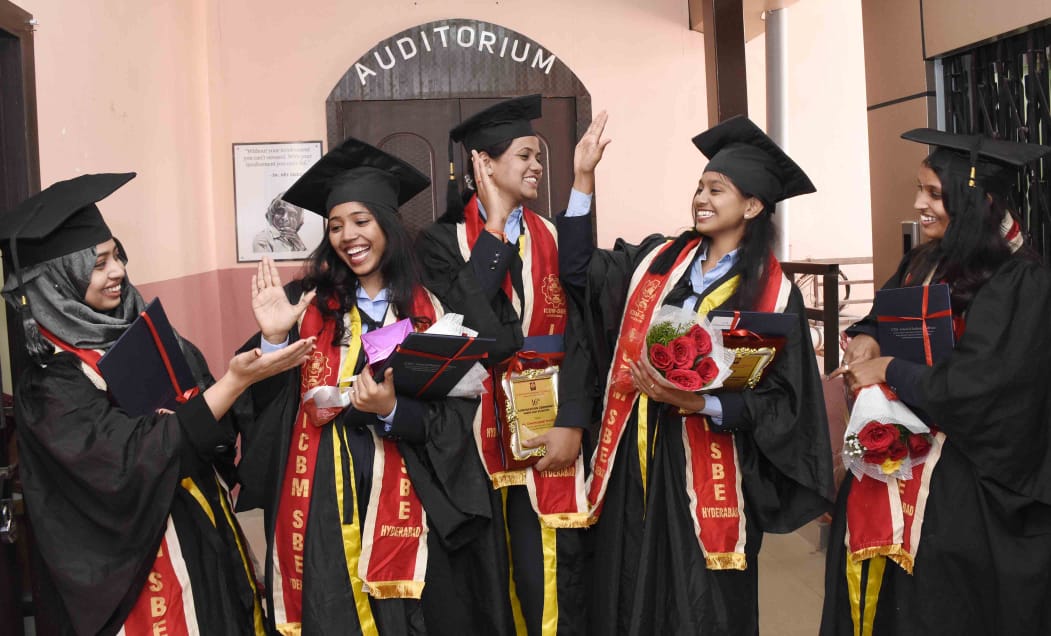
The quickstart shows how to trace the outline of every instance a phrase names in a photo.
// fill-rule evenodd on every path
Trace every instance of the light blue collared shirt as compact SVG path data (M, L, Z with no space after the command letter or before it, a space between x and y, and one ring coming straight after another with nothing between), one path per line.
M524 212L522 206L517 206L508 216L503 230L508 243L516 243L521 234L522 219ZM479 213L483 219L487 219L487 213L480 199L477 202Z
M738 250L734 250L721 258L714 268L705 274L702 269L702 265L707 257L707 248L703 253L699 254L692 267L690 273L691 286L696 294L700 294L712 284L727 274L737 261L738 255ZM585 194L573 189L570 196L565 215L569 217L583 216L589 213L593 195ZM720 399L716 395L705 394L705 407L699 412L710 417L716 426L722 426L723 411ZM691 305L696 308L698 300L696 296L691 296L685 301L683 306Z
M370 298L365 290L359 286L356 293L357 307L368 315L373 321L382 324L385 319L389 307L388 292L386 288L381 289L374 298ZM261 336L260 348L263 354L284 349L289 343L288 337L281 344L271 344ZM376 415L384 424L385 432L390 432L397 405L397 401L393 410L386 416ZM370 329L368 323L362 320L362 333L367 333Z

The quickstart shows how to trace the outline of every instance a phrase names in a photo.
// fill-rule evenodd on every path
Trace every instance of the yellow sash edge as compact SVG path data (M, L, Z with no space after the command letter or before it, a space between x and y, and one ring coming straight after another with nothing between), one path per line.
M385 581L381 583L368 583L369 594L374 598L380 599L401 598L408 598L417 599L421 598L422 593L425 583L422 581Z
M518 470L516 471L506 471L495 473L491 475L491 480L494 490L515 486L522 486L526 485L526 475L524 470Z
M588 527L592 523L590 514L584 512L578 512L574 513L559 513L539 515L541 523L548 528L556 529L575 528L583 528Z
M740 570L742 571L747 569L747 560L745 554L732 552L730 553L710 553L705 555L707 569L716 570Z

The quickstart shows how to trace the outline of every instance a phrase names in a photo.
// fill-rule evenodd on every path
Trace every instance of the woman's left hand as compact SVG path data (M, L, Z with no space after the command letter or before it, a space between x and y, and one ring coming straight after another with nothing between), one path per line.
M643 359L636 361L630 361L629 367L635 387L651 399L678 407L689 412L698 412L705 407L705 396L677 388L657 371L644 357Z
M593 120L585 133L576 145L574 152L574 189L585 194L590 194L594 192L594 172L604 153L606 146L613 140L602 137L608 118L606 111L601 111Z
M382 416L386 416L394 410L397 401L393 381L393 369L386 369L382 382L377 383L367 368L358 375L351 391L351 402L356 410Z
M582 433L582 429L573 427L552 427L548 431L529 440L522 440L522 446L528 448L535 448L542 445L546 446L546 454L535 464L534 469L538 471L557 471L568 467L574 463L580 452Z
M857 390L866 386L886 382L886 373L889 363L894 358L887 356L846 364L840 367L852 390Z

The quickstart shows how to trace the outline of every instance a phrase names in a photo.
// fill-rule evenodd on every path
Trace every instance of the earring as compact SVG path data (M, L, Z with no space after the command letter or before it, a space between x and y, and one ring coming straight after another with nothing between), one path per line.
M475 190L474 182L470 174L464 174L464 180L465 184L468 190Z

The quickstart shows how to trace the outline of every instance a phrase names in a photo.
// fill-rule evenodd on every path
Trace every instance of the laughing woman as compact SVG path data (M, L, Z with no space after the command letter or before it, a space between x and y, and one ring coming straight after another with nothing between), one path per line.
M264 507L268 546L266 570L273 629L282 634L419 634L427 631L419 599L432 593L423 580L431 557L469 541L478 522L490 514L485 479L470 443L470 427L478 401L450 398L426 402L395 393L391 370L377 383L366 369L361 335L397 320L411 319L417 328L426 327L443 314L440 305L419 283L406 232L397 208L427 187L430 181L409 164L353 138L327 153L286 192L285 200L326 218L326 236L308 261L305 277L282 288L277 270L267 258L256 271L254 310L261 333L250 343L267 348L316 336L318 349L306 364L252 390L257 427L246 434L241 507ZM330 405L331 417L324 416L318 390L336 394L348 390L350 406Z
M1019 168L1051 153L1051 147L919 129L904 133L903 138L935 147L918 169L915 204L927 242L907 253L884 289L944 283L949 285L956 344L948 358L930 366L880 355L874 314L848 328L851 337L841 369L854 388L885 381L933 429L933 444L924 463L913 467L913 479L890 489L868 477L845 480L840 491L828 554L822 634L951 634L1051 634L1051 458L1051 392L1047 391L1051 362L1051 275L1025 240L1006 193L1017 183Z
M832 487L831 454L821 386L801 294L786 278L772 253L774 204L786 198L815 191L808 177L781 149L748 119L738 116L694 137L694 143L709 159L690 206L692 228L672 240L654 234L636 246L619 241L613 251L594 250L588 216L560 216L559 236L564 282L569 296L585 300L579 309L592 325L591 375L597 380L589 393L600 409L602 430L588 487L589 506L596 518L588 632L595 634L755 634L758 630L757 557L764 532L788 533L827 510ZM648 365L630 359L623 348L632 335L645 332L660 305L679 305L703 315L714 309L794 313L799 323L763 380L752 390L698 394L674 388ZM593 171L604 146L600 121L577 146L575 189L588 194L594 181ZM614 387L610 377L630 374L632 388Z
M262 608L244 538L233 517L226 482L232 476L235 432L225 413L248 384L302 363L312 348L310 340L265 356L255 349L232 358L226 375L214 382L199 350L183 338L177 339L201 391L174 410L134 417L112 402L98 365L101 354L110 348L146 307L126 273L127 257L95 205L136 175L99 173L59 182L7 213L0 225L9 277L3 294L22 314L28 351L37 364L25 371L14 394L22 479L27 510L44 567L37 572L36 614L64 634L120 634L193 633L225 635L265 634Z
M567 323L566 303L559 281L557 242L553 224L526 206L537 197L543 177L543 147L530 122L542 114L539 94L501 102L467 119L449 134L472 154L471 180L463 198L452 183L448 212L422 233L417 243L425 283L449 309L465 315L464 324L496 340L491 388L497 386L523 353L535 362L541 354L549 371L560 365L557 408L552 427L532 441L546 448L546 455L531 466L514 462L497 425L498 413L507 413L508 400L493 390L485 398L473 431L477 452L492 481L494 522L485 545L450 555L446 566L448 595L439 604L426 606L436 614L464 600L477 606L476 614L493 622L484 633L574 634L583 632L582 528L587 522L582 490L584 468L580 448L588 417L573 405L584 375L571 373L560 361ZM496 573L495 580L477 576L477 572Z

